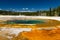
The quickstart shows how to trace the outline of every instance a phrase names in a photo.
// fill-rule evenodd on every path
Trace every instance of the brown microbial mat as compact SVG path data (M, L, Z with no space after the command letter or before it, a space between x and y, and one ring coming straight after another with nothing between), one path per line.
M19 35L11 40L60 40L60 28L55 28L57 29L47 30L32 30L28 32L25 31L18 34Z

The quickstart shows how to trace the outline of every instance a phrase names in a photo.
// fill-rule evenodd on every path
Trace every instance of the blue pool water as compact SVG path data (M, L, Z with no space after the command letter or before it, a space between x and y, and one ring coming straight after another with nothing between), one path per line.
M8 20L10 21L6 21L5 23L10 24L37 24L44 23L44 21L42 20Z

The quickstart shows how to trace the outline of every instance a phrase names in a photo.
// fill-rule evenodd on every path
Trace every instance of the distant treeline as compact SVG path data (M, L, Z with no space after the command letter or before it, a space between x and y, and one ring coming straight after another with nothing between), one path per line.
M33 16L60 16L60 6L59 6L55 8L49 8L49 10L42 10L44 11L39 10L35 12L16 12L12 11L0 10L0 15L20 15Z

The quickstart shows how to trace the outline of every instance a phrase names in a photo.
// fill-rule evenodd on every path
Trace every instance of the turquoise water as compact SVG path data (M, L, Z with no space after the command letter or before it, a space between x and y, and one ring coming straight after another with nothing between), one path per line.
M44 21L42 20L9 20L11 21L7 21L4 23L11 24L37 24L44 23Z

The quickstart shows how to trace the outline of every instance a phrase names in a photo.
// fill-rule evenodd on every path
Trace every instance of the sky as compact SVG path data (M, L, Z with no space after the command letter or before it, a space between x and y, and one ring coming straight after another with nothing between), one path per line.
M60 6L60 0L0 0L0 10L3 10L1 9L6 10L12 10L12 9L16 11L17 10L21 10L19 11L24 10L35 10L33 11L38 10L48 10L50 7L53 8Z

